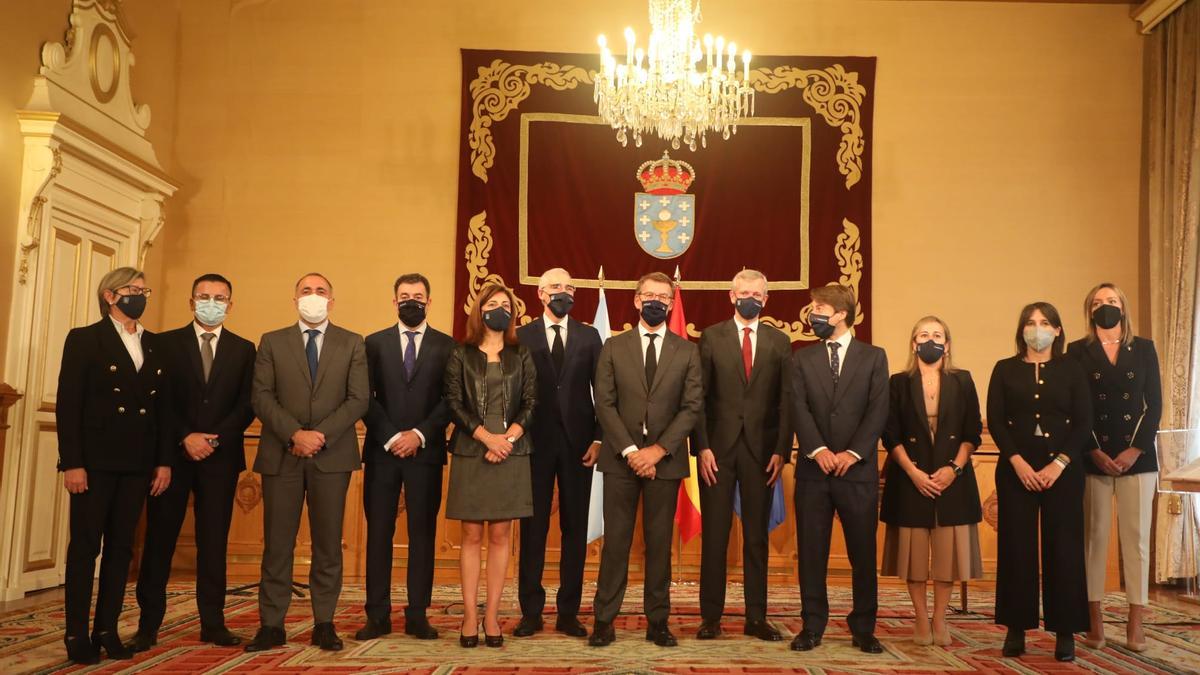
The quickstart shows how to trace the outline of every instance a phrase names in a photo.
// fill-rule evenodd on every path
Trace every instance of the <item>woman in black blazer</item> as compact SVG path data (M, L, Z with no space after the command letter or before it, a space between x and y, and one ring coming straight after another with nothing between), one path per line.
M133 537L147 494L159 495L168 487L175 450L170 427L168 381L155 336L138 324L150 293L139 270L124 266L106 274L100 281L97 297L102 318L97 323L71 330L65 341L58 383L56 421L61 469L70 498L69 539L65 569L65 642L69 660L82 664L98 664L100 648L112 659L132 659L133 653L123 644L116 630L132 556ZM89 619L96 557L101 556L94 624L89 638Z
M445 517L463 521L460 561L464 614L460 643L464 648L478 645L477 595L484 524L488 525L487 599L484 621L485 645L498 648L503 642L498 616L510 552L511 520L533 516L530 464L531 441L527 435L536 402L537 384L535 365L527 349L519 344L515 332L514 297L502 284L488 284L480 291L468 317L465 340L452 351L445 371L444 395L455 425L451 446L450 476Z
M915 609L914 643L947 646L952 642L945 621L953 584L983 575L977 527L982 517L979 494L970 457L981 442L982 423L975 384L967 371L952 367L949 329L941 319L927 315L913 326L907 370L891 376L889 416L883 439L889 454L880 518L886 525L882 574L905 579ZM934 609L931 633L926 598L928 580L934 581Z
M1117 503L1118 533L1126 593L1129 606L1126 646L1132 651L1145 651L1143 619L1148 598L1149 554L1153 501L1157 486L1158 470L1155 441L1162 410L1161 382L1158 358L1153 341L1132 335L1125 294L1113 284L1102 283L1090 291L1083 305L1089 329L1087 336L1071 344L1067 353L1077 361L1089 381L1095 414L1083 466L1087 472L1084 495L1086 561L1090 630L1084 644L1097 649L1105 645L1102 610L1113 500Z
M987 408L988 427L1000 453L996 474L999 515L995 622L1008 628L1002 655L1011 658L1025 653L1024 631L1038 627L1039 518L1041 535L1041 571L1044 576L1042 605L1046 630L1056 634L1055 658L1060 661L1074 660L1074 633L1087 630L1088 620L1083 545L1083 456L1092 428L1090 394L1085 376L1074 359L1063 358L1064 335L1059 314L1051 304L1039 301L1023 308L1016 332L1017 354L997 362L989 384Z

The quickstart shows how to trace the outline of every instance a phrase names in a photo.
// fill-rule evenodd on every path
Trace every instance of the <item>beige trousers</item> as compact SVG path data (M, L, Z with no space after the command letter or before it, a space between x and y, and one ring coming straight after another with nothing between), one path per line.
M1085 515L1085 543L1088 598L1090 602L1102 601L1104 594L1113 499L1117 505L1117 529L1128 604L1145 606L1148 602L1149 542L1151 531L1152 505L1158 478L1156 472L1117 476L1087 474L1084 499Z

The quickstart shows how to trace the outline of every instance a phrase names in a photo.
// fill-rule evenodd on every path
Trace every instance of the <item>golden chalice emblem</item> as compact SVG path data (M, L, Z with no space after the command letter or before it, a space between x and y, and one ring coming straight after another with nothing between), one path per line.
M653 226L659 232L660 238L660 244L654 252L670 254L674 252L668 244L669 234L677 226L677 222L671 219L672 214L670 210L664 208L657 213L658 220L654 221Z

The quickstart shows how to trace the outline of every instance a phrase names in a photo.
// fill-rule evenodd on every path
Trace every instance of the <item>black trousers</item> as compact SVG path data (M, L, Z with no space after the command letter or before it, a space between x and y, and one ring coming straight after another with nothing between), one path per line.
M559 499L558 517L561 536L559 568L559 588L556 598L556 607L559 618L577 616L581 604L584 568L586 559L588 515L593 468L582 466L582 457L569 450L564 439L552 446L537 448L531 456L533 515L520 521L520 545L518 593L523 616L540 616L545 606L546 592L542 584L546 555L546 543L549 529L554 485L557 479Z
M197 551L196 600L202 629L223 628L226 585L226 562L227 542L233 511L238 472L228 464L208 465L181 459L173 470L171 484L161 496L148 498L146 535L137 585L137 598L140 609L139 631L156 635L166 611L166 590L178 537L186 514L189 497L193 495L194 532Z
M96 557L101 556L98 588L93 632L115 632L123 601L126 582L132 557L134 531L149 489L150 477L149 473L114 473L88 470L87 474L88 488L84 493L70 495L70 510L69 539L65 568L65 599L66 637L88 639L88 631Z
M441 505L443 466L384 458L366 463L364 480L364 506L367 523L366 599L364 609L369 619L388 622L392 612L391 589L393 557L393 543L400 495L403 488L408 536L406 619L425 618L432 594L437 516Z
M797 481L795 488L795 510L797 517L797 543L800 554L799 569L803 625L805 629L820 637L828 624L829 609L826 581L834 512L841 522L852 572L853 607L848 617L848 627L852 633L874 633L877 612L876 533L878 523L878 482L856 482L835 478L813 481Z
M757 458L745 441L744 434L739 436L733 447L717 459L717 484L708 487L700 478L700 500L702 517L702 553L700 587L700 606L702 618L709 621L718 621L724 612L727 577L727 551L733 515L733 497L736 484L741 499L746 620L764 620L766 615L767 587L768 528L773 492L767 485L766 465Z
M642 519L645 554L644 611L650 622L665 622L670 616L670 573L673 529L680 481L676 479L645 479L637 477L630 469L604 474L603 481L605 534L594 606L594 616L597 621L612 622L619 613L626 589L630 554L640 495L643 503Z
M997 572L995 622L1012 629L1027 630L1037 628L1039 619L1039 520L1040 516L1041 590L1045 629L1051 632L1081 632L1089 629L1085 566L1083 501L1085 477L1082 467L1076 462L1069 466L1050 489L1039 493L1025 490L1008 461L1002 459L996 471L998 506Z

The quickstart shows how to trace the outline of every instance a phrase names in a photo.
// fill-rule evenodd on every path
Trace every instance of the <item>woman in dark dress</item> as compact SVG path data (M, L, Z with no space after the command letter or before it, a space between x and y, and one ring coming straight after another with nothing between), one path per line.
M981 422L978 395L969 372L952 367L950 330L938 317L926 316L913 325L907 370L891 376L889 416L882 439L890 451L880 518L886 525L882 574L906 580L915 611L914 642L920 645L937 644L944 647L952 643L945 619L953 584L983 575L977 525L982 518L978 489L970 457L981 442ZM927 581L934 581L934 610L931 630L926 601Z
M477 595L484 524L488 531L487 597L484 621L485 645L496 648L504 644L498 614L510 553L510 535L512 520L533 515L529 456L532 444L526 434L536 402L536 369L529 352L519 344L515 333L514 298L509 290L498 284L488 284L480 291L468 317L465 340L451 354L445 373L445 396L455 427L451 445L452 456L445 517L463 521L460 566L464 612L460 643L464 648L478 645Z
M1084 305L1089 334L1069 346L1068 355L1078 362L1088 379L1095 415L1083 467L1087 472L1084 495L1085 539L1090 628L1085 644L1095 649L1105 647L1102 612L1113 501L1116 501L1118 534L1129 613L1126 627L1127 649L1140 652L1146 650L1143 622L1148 597L1150 540L1153 501L1157 486L1158 470L1155 442L1162 410L1161 382L1158 359L1153 341L1133 335L1124 292L1114 285L1106 282L1090 290Z
M1074 634L1088 629L1087 594L1084 563L1083 454L1092 430L1090 394L1085 376L1075 359L1063 358L1064 335L1058 311L1047 302L1028 304L1021 313L1016 332L1017 355L998 361L990 379L987 401L989 430L1001 453L996 472L998 503L998 553L995 622L1009 628L1003 647L1003 656L1017 657L1025 652L1024 631L1038 628L1039 569L1039 519L1041 536L1042 603L1045 629L1056 634L1055 658L1060 661L1074 661Z

